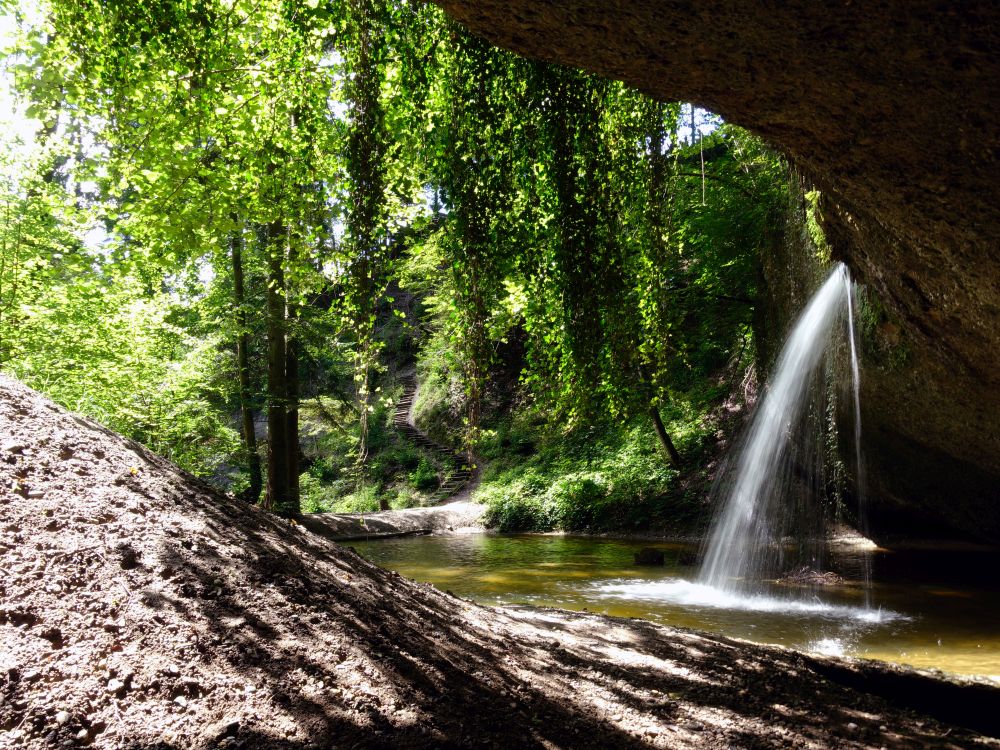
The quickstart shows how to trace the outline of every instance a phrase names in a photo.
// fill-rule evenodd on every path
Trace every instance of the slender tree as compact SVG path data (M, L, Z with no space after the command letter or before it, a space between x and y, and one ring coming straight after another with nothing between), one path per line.
M363 474L368 455L369 422L373 409L373 372L378 363L379 342L375 339L375 326L378 306L383 299L389 276L389 257L385 231L386 200L385 195L386 148L385 115L380 95L384 79L385 37L384 32L385 10L377 0L353 0L349 7L349 63L351 78L347 90L351 113L346 155L346 163L350 194L346 225L347 233L345 244L348 252L345 297L345 312L356 340L355 351L355 380L360 416L358 454L359 467ZM386 498L381 498L383 509L388 509Z
M245 278L243 256L244 239L243 228L238 215L234 213L231 217L235 226L230 239L231 268L233 280L233 298L236 335L238 390L241 415L241 431L249 476L248 501L255 503L259 500L263 486L261 467L253 410L252 391L250 373L250 339L246 306Z

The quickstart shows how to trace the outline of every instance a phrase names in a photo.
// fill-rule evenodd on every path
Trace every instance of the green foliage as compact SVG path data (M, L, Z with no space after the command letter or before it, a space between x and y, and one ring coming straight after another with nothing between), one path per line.
M484 524L504 533L514 533L530 531L549 531L553 525L548 511L540 497L526 494L518 488L514 490L486 492L480 496L487 506L483 519Z
M717 397L704 384L746 351L756 290L755 257L772 239L787 188L783 163L749 134L714 119L703 138L680 134L693 108L654 102L625 86L576 71L524 60L462 32L431 5L365 0L295 5L278 0L133 3L55 0L40 28L25 29L15 67L18 86L41 125L33 155L0 154L0 366L205 476L237 483L248 457L231 425L237 410L296 405L271 386L283 369L262 367L270 343L285 342L297 353L302 383L302 435L308 470L299 478L305 509L371 510L379 503L423 503L442 469L392 430L389 392L413 341L419 349L416 421L439 440L474 448L492 462L481 492L500 528L603 529L649 522L677 496L676 471L665 465L645 415L655 406L686 459L696 460L710 430L706 416ZM234 364L236 342L249 354L250 368ZM84 240L99 225L104 243Z
M338 479L341 475L341 467L337 464L332 455L318 455L309 468L308 474L312 477L319 481L332 481Z
M355 508L367 509L371 502L383 500L395 509L426 505L437 486L439 469L433 456L407 441L391 425L393 411L385 404L378 404L369 423L369 456L363 467L357 461L360 424L353 409L340 409L328 398L320 401L306 401L301 414L301 425L304 436L303 448L309 467L300 480L304 512L358 512ZM381 391L398 393L400 389L391 387L388 379L382 379L376 387Z
M607 493L606 489L589 477L570 476L561 478L552 487L548 494L551 509L550 514L555 526L570 531L578 531L589 530L595 519L601 516L601 504Z
M460 430L461 426L458 416L465 408L465 393L461 386L461 374L455 367L455 354L443 326L431 336L422 350L418 364L418 374L420 385L414 405L413 416L415 424L429 434L432 438L445 445L459 443L461 438Z
M816 249L819 260L825 265L831 264L831 248L822 228L822 219L821 210L822 194L816 190L805 192L806 210L806 226L811 239Z
M398 483L395 487L395 496L390 499L390 504L393 509L406 509L425 505L427 499L425 494L414 490L409 486Z
M420 458L418 465L409 475L409 480L413 487L418 490L427 490L438 485L438 477L437 472L429 460L425 456Z
M489 459L481 485L474 499L487 505L485 522L501 531L545 531L554 530L599 532L657 527L680 533L690 533L702 517L697 500L688 496L678 483L679 471L666 465L649 425L639 418L623 424L599 423L588 429L567 433L554 430L544 421L536 420L529 409L522 409L485 435L483 454ZM683 454L697 457L717 426L709 414L712 401L682 400L683 405L663 415ZM514 446L535 446L533 452L514 450Z
M772 241L788 183L782 162L741 130L719 122L705 139L680 138L683 107L653 103L625 87L570 70L520 62L458 34L454 48L443 54L440 98L432 98L448 124L446 157L431 161L448 207L439 236L412 246L410 265L429 270L433 348L446 341L449 356L431 356L436 372L428 373L429 401L440 404L444 395L465 414L467 443L475 435L486 390L482 373L492 365L495 350L516 332L526 334L526 363L521 378L531 395L573 426L604 418L627 419L670 401L673 390L685 390L726 365L747 331L755 297L754 255ZM465 388L463 404L441 389L457 377ZM452 271L445 279L432 272L431 258ZM441 412L424 424L440 422Z
M378 511L380 506L379 499L379 488L373 484L361 484L351 493L332 507L336 512L349 513L369 513Z
M170 295L147 295L137 288L138 281L127 276L106 278L85 273L52 287L31 304L24 304L13 350L16 354L7 365L13 374L70 408L94 417L104 424L143 443L196 475L211 476L238 451L238 438L221 408L231 396L226 372L231 372L232 362L212 337L200 339L171 322L177 312Z
M395 439L390 445L385 446L382 450L372 457L369 463L369 472L371 476L377 477L384 481L389 481L399 473L416 470L421 463L426 461L426 457L413 445Z
M320 479L316 477L309 471L300 475L300 499L303 512L307 513L326 512L330 510L328 491Z

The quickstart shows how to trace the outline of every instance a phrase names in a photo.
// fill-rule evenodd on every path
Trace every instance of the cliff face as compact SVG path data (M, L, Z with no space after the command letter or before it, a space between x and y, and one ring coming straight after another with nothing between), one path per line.
M881 503L873 516L877 533L930 527L935 534L949 533L947 527L972 536L1000 541L1000 154L1000 122L994 113L1000 94L1000 5L983 0L951 5L923 0L831 5L798 0L774 5L743 1L599 0L437 0L450 14L490 40L530 56L581 67L625 81L659 99L692 101L752 130L782 150L825 195L824 222L835 252L883 303L884 313L875 324L877 362L864 374L866 445L873 490Z

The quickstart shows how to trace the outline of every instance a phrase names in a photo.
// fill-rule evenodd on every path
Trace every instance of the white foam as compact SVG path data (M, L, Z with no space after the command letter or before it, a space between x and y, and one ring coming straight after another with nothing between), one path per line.
M846 646L841 639L831 638L823 638L815 641L807 645L807 650L819 654L831 656L844 656L847 652Z
M828 618L852 620L871 623L883 623L907 618L903 615L888 610L832 604L815 597L808 599L795 599L757 594L743 594L735 593L704 584L678 579L656 581L621 579L594 583L592 595L602 598L677 604L687 606L793 615L817 615Z

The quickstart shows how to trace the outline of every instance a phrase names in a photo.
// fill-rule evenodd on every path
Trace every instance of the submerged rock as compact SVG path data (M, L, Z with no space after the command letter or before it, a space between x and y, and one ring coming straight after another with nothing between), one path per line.
M778 579L779 583L820 586L839 585L844 583L844 579L837 574L831 571L821 571L805 566L800 567L789 571Z
M634 554L634 562L637 565L662 566L666 563L663 551L653 548L645 547Z

